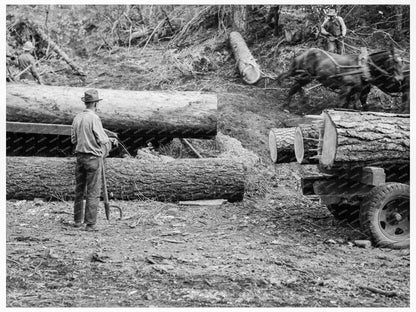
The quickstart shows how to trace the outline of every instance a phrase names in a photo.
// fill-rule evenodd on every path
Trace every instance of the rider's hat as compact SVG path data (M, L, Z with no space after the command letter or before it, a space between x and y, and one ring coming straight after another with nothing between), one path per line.
M22 48L25 51L32 51L34 48L33 44L31 43L33 42L28 41L26 42L25 43Z

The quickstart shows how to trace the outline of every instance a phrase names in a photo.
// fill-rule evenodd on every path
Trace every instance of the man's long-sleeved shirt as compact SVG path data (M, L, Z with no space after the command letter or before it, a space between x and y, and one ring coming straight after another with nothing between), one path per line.
M343 18L339 16L335 16L332 20L328 17L326 17L322 25L321 26L321 33L324 35L329 35L329 34L336 37L341 36L346 36L347 29L345 24Z
M75 150L76 152L85 153L89 153L98 156L107 156L107 155L111 148L111 144L109 139L103 128L100 118L95 114L95 112L89 109L85 109L84 111L76 115L73 121L71 131L71 142L76 145Z
M40 77L37 71L36 66L36 62L34 58L31 54L27 53L24 53L19 56L17 60L17 64L20 70L24 71L27 67L31 67L19 77L22 79L28 79L29 77L29 72L36 79L34 80L40 81Z

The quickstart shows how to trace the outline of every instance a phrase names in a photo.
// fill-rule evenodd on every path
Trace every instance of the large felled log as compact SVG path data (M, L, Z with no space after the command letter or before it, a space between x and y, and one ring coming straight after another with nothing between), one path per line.
M322 141L322 149L319 156L319 164L322 169L326 170L356 163L364 164L368 165L373 164L387 164L410 163L410 115L406 114L396 114L372 112L357 112L330 110L327 110L322 113L324 121L324 127Z
M260 79L261 75L259 67L247 46L245 42L240 33L234 31L230 33L230 44L232 48L237 64L240 73L244 81L249 84L254 84Z
M274 163L283 163L292 162L296 161L294 150L295 127L291 127L289 128L274 128L270 129L269 136L269 146L270 154L271 158Z
M157 161L142 161L138 159L108 158L106 162L106 175L108 187L108 191L113 193L115 199L153 199L161 201L171 201L209 199L216 199L223 198L232 201L243 200L245 174L242 164L238 161L223 159L186 159L167 162ZM35 157L6 157L6 192L7 199L25 199L58 197L62 199L73 199L75 183L74 178L75 158Z
M217 98L215 94L195 92L162 92L97 89L102 100L98 107L98 113L105 128L118 134L124 144L135 148L149 141L155 141L177 137L200 138L213 138L217 132ZM13 84L11 83L6 85L6 121L58 124L71 124L76 114L82 111L85 107L81 100L86 88Z

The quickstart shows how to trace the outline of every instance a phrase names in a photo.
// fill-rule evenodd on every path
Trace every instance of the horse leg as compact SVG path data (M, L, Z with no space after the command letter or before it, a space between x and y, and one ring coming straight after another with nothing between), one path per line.
M298 82L296 81L289 90L288 94L287 101L284 105L284 107L290 107L291 101L293 96L301 90L301 88Z
M342 88L341 89L340 99L342 104L342 108L360 110L362 108L360 103L358 94L360 93L358 89L350 86L346 86Z
M293 95L294 95L297 93L299 93L302 99L301 101L303 105L305 102L305 93L303 89L303 86L307 85L310 81L309 79L298 79L290 89L288 95L288 102L286 106L289 107L290 107L291 100Z
M341 105L341 108L348 109L352 108L350 106L351 99L350 96L351 91L351 87L342 87L341 90L341 92L339 96Z

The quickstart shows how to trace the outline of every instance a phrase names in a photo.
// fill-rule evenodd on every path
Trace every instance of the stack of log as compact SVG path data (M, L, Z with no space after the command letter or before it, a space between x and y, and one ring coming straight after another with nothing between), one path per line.
M14 154L6 158L6 199L32 199L36 197L67 199L73 198L75 184L74 179L75 157L39 157L29 153L37 150L32 141L24 142L19 135L31 135L29 124L49 124L46 133L34 133L45 140L45 146L54 143L44 139L46 134L56 137L55 131L60 134L62 125L71 125L75 115L86 107L81 100L86 88L77 88L46 86L7 84L6 91L6 120L11 123L7 135L13 135L19 140L7 143L14 146ZM218 158L178 159L168 162L156 160L151 162L135 158L107 158L106 165L108 189L115 199L151 199L165 201L184 201L206 199L227 199L231 201L243 200L247 167L256 162L255 157L235 142L230 145L225 136L220 135L219 143L223 152ZM164 138L196 138L211 139L217 136L217 121L216 117L217 99L215 94L195 92L147 92L97 89L102 100L98 107L103 126L110 131L117 132L120 140L131 148L139 146L143 143ZM25 158L19 155L19 147L26 150ZM65 144L71 145L68 134L65 134Z
M322 172L332 172L358 166L384 166L403 163L407 165L410 161L410 114L397 114L377 112L363 112L339 110L325 110L320 116L316 116L310 124L302 124L292 128L276 129L271 129L269 137L269 146L271 158L274 163L296 161L301 164L310 163L316 163Z
M319 139L319 133L322 123L321 116L309 115L302 118L303 122L299 122L294 126L283 128L272 128L269 133L269 147L271 160L275 163L286 163L298 161L300 163L316 163L316 159L312 151L316 150L316 146ZM300 148L303 144L306 145L306 149ZM304 137L308 139L300 139ZM306 155L303 154L305 150Z

